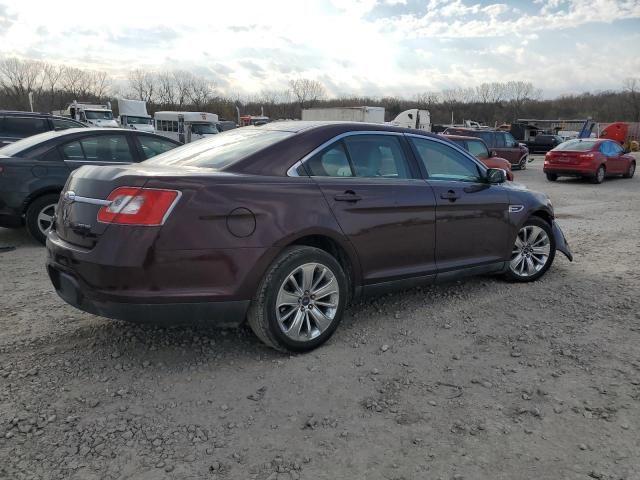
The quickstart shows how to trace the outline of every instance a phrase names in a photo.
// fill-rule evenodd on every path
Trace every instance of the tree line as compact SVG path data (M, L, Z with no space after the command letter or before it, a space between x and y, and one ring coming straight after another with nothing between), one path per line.
M543 99L541 90L530 82L516 81L483 83L473 88L452 88L437 92L429 91L406 97L376 97L347 95L329 97L323 84L315 79L300 78L291 80L286 88L281 90L265 90L253 95L222 95L211 80L184 70L152 71L139 69L129 72L125 81L117 84L107 72L78 68L36 60L12 58L0 59L0 109L29 111L30 107L29 94L31 93L34 111L50 111L62 109L74 100L94 102L112 101L120 97L146 101L149 113L161 110L184 110L209 111L228 119L236 119L237 107L244 114L258 115L262 112L273 119L300 118L302 109L317 107L372 106L385 107L386 120L392 120L399 112L412 108L428 109L431 113L432 123L460 123L464 120L475 120L491 126L521 118L556 119L580 119L591 117L598 122L625 121L640 121L640 78L627 78L618 90L563 95L552 99Z

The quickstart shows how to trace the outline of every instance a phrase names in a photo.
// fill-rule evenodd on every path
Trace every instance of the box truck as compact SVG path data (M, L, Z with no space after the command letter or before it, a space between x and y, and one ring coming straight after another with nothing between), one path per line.
M118 99L118 110L119 114L118 121L121 127L124 128L144 131L149 132L154 132L153 121L152 117L147 113L146 102L137 100L123 99Z

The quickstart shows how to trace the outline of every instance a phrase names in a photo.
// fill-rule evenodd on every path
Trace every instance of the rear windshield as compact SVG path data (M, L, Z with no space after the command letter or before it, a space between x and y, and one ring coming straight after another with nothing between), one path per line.
M200 140L160 155L146 161L148 164L190 166L218 169L224 168L250 155L287 138L293 135L293 132L266 130L256 127L245 127L225 132Z
M10 144L0 149L0 155L9 156L14 156L24 151L29 148L56 136L57 136L57 132L47 132L36 135L34 135Z
M552 150L556 151L588 151L593 148L597 141L578 139L574 139L565 142L557 146Z

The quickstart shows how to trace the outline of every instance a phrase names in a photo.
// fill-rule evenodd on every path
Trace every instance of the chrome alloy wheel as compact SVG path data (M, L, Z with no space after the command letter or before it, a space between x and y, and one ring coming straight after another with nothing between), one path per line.
M307 263L298 267L289 274L279 288L276 300L276 319L283 333L291 339L300 342L312 340L324 332L332 323L336 315L340 299L338 280L328 267L319 263Z
M38 214L37 219L37 225L42 234L46 236L48 230L52 227L53 223L53 219L57 208L57 204L50 204L43 207Z
M535 225L529 225L523 227L518 233L512 252L510 264L510 268L513 274L522 277L529 277L534 275L540 271L547 263L549 259L551 248L549 236L545 230Z

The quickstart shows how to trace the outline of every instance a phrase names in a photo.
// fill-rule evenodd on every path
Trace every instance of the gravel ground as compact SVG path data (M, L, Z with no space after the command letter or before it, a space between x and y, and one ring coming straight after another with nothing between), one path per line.
M633 259L640 246L640 178L610 180L599 186L575 180L545 181L539 156L527 171L515 172L517 181L549 193L576 257L572 264L559 254L549 274L533 285L512 285L490 276L443 286L413 290L353 305L330 343L309 355L283 356L260 344L247 330L211 331L185 328L163 329L109 321L73 310L55 295L44 272L45 252L22 232L0 229L0 245L15 245L17 249L0 255L0 478L145 479L322 479L351 478L384 479L640 479L640 270Z

